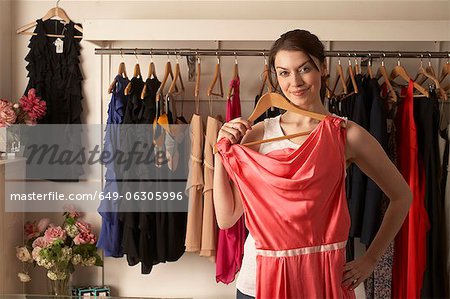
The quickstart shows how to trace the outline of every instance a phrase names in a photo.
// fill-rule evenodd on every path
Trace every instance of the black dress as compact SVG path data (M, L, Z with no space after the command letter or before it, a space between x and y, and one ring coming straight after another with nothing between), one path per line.
M445 234L444 203L440 194L440 178L441 170L438 139L439 127L439 112L438 101L435 93L431 89L430 94L430 98L416 98L414 101L414 118L417 130L419 161L419 166L425 173L425 205L430 223L430 229L427 235L427 260L422 291L421 294L422 298L446 298L445 291L446 279L445 256Z
M81 124L82 102L82 83L83 79L79 65L80 45L80 40L75 38L76 32L75 23L71 22L64 24L60 21L51 19L44 21L38 18L35 30L36 35L31 37L29 45L30 50L26 58L29 81L25 93L32 88L36 89L36 95L46 102L47 110L45 116L37 122L41 124L59 124L59 126L50 126L31 128L27 128L28 144L58 144L61 151L68 150L75 154L81 151L81 127L76 125ZM27 177L60 180L76 180L83 173L82 162L78 160L68 165L51 165L45 161L38 166L28 162ZM52 34L65 35L59 39L45 35ZM58 50L55 44L56 39L64 44ZM25 157L29 157L30 150L27 146L24 153Z

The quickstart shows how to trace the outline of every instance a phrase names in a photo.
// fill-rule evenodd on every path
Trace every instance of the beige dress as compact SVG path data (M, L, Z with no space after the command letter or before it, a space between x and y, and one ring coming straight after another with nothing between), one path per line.
M191 149L191 153L189 161L189 169L188 180L185 192L189 197L189 206L187 223L186 238L185 242L186 252L200 252L202 231L203 205L202 193L204 184L203 179L203 154L204 136L203 123L199 114L193 114L190 125Z
M219 131L223 123L212 117L210 115L207 120L207 124L205 141L204 152L204 178L203 201L204 199L203 213L202 234L200 255L203 256L210 257L212 261L215 261L216 253L217 240L218 226L216 220L213 201L213 187L214 165L214 160L213 147L216 142Z

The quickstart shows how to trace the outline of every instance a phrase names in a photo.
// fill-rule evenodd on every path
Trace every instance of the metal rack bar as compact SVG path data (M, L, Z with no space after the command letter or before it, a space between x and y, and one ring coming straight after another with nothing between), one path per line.
M266 56L269 54L269 50L265 49L258 50L258 49L199 49L185 48L173 49L127 48L95 48L95 55L168 55L191 56ZM328 57L344 57L385 58L450 58L450 51L444 52L435 52L431 51L423 52L393 51L381 51L377 50L371 51L356 51L343 50L339 51L325 51L325 55Z

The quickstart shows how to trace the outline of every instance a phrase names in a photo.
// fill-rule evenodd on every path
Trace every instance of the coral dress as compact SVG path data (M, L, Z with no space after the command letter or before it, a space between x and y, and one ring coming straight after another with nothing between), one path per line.
M256 298L355 298L355 293L341 286L345 262L345 247L350 225L350 221L345 192L345 129L341 125L342 119L329 115L320 122L298 149L287 149L275 150L264 155L240 144L231 145L228 139L223 138L217 144L222 163L241 194L247 226L255 241L257 252Z

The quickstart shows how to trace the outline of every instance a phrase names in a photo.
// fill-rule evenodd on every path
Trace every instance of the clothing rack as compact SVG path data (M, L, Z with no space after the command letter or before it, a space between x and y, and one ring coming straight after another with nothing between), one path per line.
M168 55L191 56L266 56L269 54L269 50L265 49L257 50L259 49L198 49L186 48L174 49L126 48L95 48L95 55ZM339 51L325 51L325 56L330 57L344 57L381 58L450 58L450 51L444 52L416 52L394 51L356 51L343 50Z

